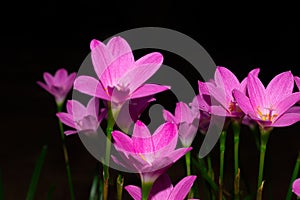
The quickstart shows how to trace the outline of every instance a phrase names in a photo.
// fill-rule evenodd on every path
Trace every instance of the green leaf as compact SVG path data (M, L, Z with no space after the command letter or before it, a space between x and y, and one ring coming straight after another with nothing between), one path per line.
M205 166L204 160L203 159L199 159L197 160L193 158L193 162L196 163L192 166L196 167L196 168L200 173L204 180L207 181L207 182L213 190L215 192L219 191L218 190L218 187L216 183L212 180L210 176L208 176L207 169Z
M42 150L36 162L36 164L33 173L30 183L26 198L26 200L33 200L35 195L35 193L37 186L40 174L45 158L47 150L47 146L45 144L42 148Z
M89 200L96 200L97 196L97 189L98 181L98 177L96 174L93 179L93 180L90 192Z
M4 195L2 182L1 171L0 172L0 200L4 200Z

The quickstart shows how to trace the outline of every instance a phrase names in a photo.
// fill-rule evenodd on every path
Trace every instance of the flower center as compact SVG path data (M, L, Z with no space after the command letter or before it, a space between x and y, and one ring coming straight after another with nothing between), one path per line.
M273 121L278 115L277 111L271 108L266 108L260 109L258 106L257 110L259 117L264 121Z
M236 101L231 101L229 105L229 108L228 108L230 112L230 113L237 112L242 112L242 111L238 105Z

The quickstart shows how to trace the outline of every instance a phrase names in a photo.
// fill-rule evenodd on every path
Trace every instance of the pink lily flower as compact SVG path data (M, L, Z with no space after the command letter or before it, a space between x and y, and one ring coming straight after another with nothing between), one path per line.
M295 193L299 198L300 196L300 178L299 178L297 179L293 182L292 190L294 194Z
M163 57L159 52L150 53L135 61L129 44L121 37L113 37L106 45L96 39L92 40L90 45L91 51L91 55L94 68L99 80L89 76L81 76L76 79L73 87L80 92L106 100L111 101L117 104L121 104L127 100L137 98L148 96L170 89L171 87L154 84L144 84L160 67L163 61Z
M293 93L294 79L292 73L290 71L279 74L272 79L266 89L263 85L259 78L250 74L248 76L247 91L248 89L249 98L242 92L238 90L234 90L233 93L237 103L243 112L258 123L262 127L282 127L292 125L300 120L300 115L297 108L295 109L291 107L300 100L300 92Z
M43 75L45 82L45 83L38 81L37 80L37 84L54 96L57 104L62 104L64 101L67 95L71 89L74 81L76 77L76 73L74 72L69 75L68 74L68 73L64 68L57 70L54 76L47 72L46 71Z
M152 183L162 174L174 163L189 151L193 148L183 148L175 149L177 144L178 136L178 132L176 124L168 122L163 124L151 135L146 125L138 120L135 124L133 131L133 134L131 138L127 135L119 131L113 131L112 134L114 141L114 146L119 153L120 157L111 156L114 162L134 172L138 172L141 177L142 183Z
M208 105L212 103L207 103L207 98L203 97L199 99L200 109L207 112L215 115L240 118L244 116L244 114L237 104L231 92L235 89L239 90L246 94L247 77L240 83L236 76L229 70L224 67L217 67L215 72L214 81L204 83L199 81L198 83L199 87L199 94L209 95L208 99L213 98L214 101L212 101L214 104L217 103L216 105ZM258 68L249 72L257 77L260 70Z
M198 129L200 113L196 110L191 108L186 104L182 102L178 102L176 105L175 111L175 115L171 114L168 110L163 110L163 116L166 121L175 123L178 127L178 130L179 138L181 142L184 147L188 147L191 146Z
M191 188L194 182L197 177L195 176L188 176L184 178L173 187L172 183L168 175L167 174L163 174L155 181L150 192L148 199L151 200L184 200ZM141 200L142 198L142 193L141 188L133 185L130 185L125 187L125 188L134 200Z
M99 100L95 98L91 98L86 107L79 102L75 100L69 100L66 105L67 109L67 113L63 112L60 112L56 114L63 124L64 124L77 130L72 130L64 131L65 135L69 135L82 132L85 133L96 133L99 126L102 120L106 114L106 110L102 109L99 115Z

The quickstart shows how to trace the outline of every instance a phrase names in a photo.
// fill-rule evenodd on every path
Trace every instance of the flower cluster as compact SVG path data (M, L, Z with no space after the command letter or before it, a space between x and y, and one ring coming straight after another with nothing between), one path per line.
M107 136L112 142L119 155L110 155L110 143L106 144L107 166L111 157L116 164L139 173L142 188L132 185L124 187L135 200L146 199L183 199L189 194L192 199L193 193L188 193L197 177L190 174L190 154L192 143L198 131L205 134L212 116L225 117L225 125L222 133L226 131L231 123L233 127L235 143L234 156L235 177L234 182L234 196L240 196L239 186L240 172L238 157L239 145L239 127L243 124L257 124L260 129L260 146L261 156L259 170L257 192L257 199L260 199L263 188L263 177L264 155L269 135L273 127L282 127L292 125L300 120L300 107L296 105L300 100L300 91L294 92L294 82L300 89L300 78L295 76L289 71L281 73L274 77L266 87L259 78L260 69L254 69L240 82L236 76L228 69L224 67L217 67L213 79L207 82L198 81L199 94L195 96L191 102L178 102L174 112L163 110L164 123L152 134L144 123L140 120L140 116L145 109L154 99L155 94L168 90L169 86L145 83L152 75L158 71L163 61L163 55L157 52L148 54L136 60L128 43L122 37L113 37L106 45L97 40L92 40L90 45L92 61L97 78L83 75L75 78L75 72L68 76L66 70L59 70L54 77L47 73L43 74L47 85L40 82L38 84L55 96L57 102L62 103L74 82L74 89L92 97L86 106L75 100L69 100L66 105L67 112L58 112L57 116L61 122L75 130L64 131L66 135L77 133L96 133L102 121L107 120ZM169 168L183 156L185 156L188 170L187 175L174 188L166 172ZM220 139L220 162L219 192L220 200L224 194L223 173L224 148L226 135L223 134ZM299 197L299 181L294 182L293 190ZM104 172L104 184L108 184L109 172L105 167ZM107 199L108 185L106 185L103 192L104 199ZM184 148L177 148L178 139ZM131 125L133 125L132 136L129 135ZM99 101L103 101L103 106L100 110ZM210 181L214 183L214 178L210 176Z

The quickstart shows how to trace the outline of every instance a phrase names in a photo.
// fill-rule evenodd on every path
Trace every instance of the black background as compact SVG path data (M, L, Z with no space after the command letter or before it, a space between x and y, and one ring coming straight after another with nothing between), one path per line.
M0 81L1 97L1 119L0 168L4 187L5 199L24 199L35 162L43 144L48 144L48 153L37 190L37 199L45 199L51 184L55 185L54 199L68 199L69 195L55 112L56 107L52 97L36 85L36 80L42 80L42 74L46 71L53 73L58 69L63 67L70 71L77 71L82 62L89 52L89 41L95 38L103 40L117 33L128 29L147 26L155 26L173 29L181 32L193 38L201 44L211 56L217 65L225 66L234 72L240 80L245 77L250 70L256 67L261 68L260 78L266 84L277 74L290 69L295 76L300 74L299 50L300 40L299 22L295 5L267 5L253 4L235 5L222 4L206 5L202 3L196 4L185 2L178 3L173 1L155 2L143 2L139 1L123 2L68 2L41 1L21 3L14 2L2 7L1 18L1 77ZM299 123L289 127L275 129L272 134L269 143L267 156L271 163L266 169L268 173L268 179L272 184L272 192L274 199L283 199L286 193L289 180L299 147ZM78 136L71 136L67 140L77 199L87 199L95 167L96 161L83 146ZM258 153L255 148L254 142L247 128L243 126L241 140L241 162L245 169L245 173L254 188L256 183L258 160ZM168 171L175 183L185 175L180 162ZM233 150L229 147L226 155L229 162L226 168L228 175L232 170L230 161ZM216 172L218 171L218 159L216 151L213 161ZM125 185L134 181L127 179ZM172 57L165 61L172 63ZM232 139L229 135L228 142ZM177 167L183 172L178 172Z

